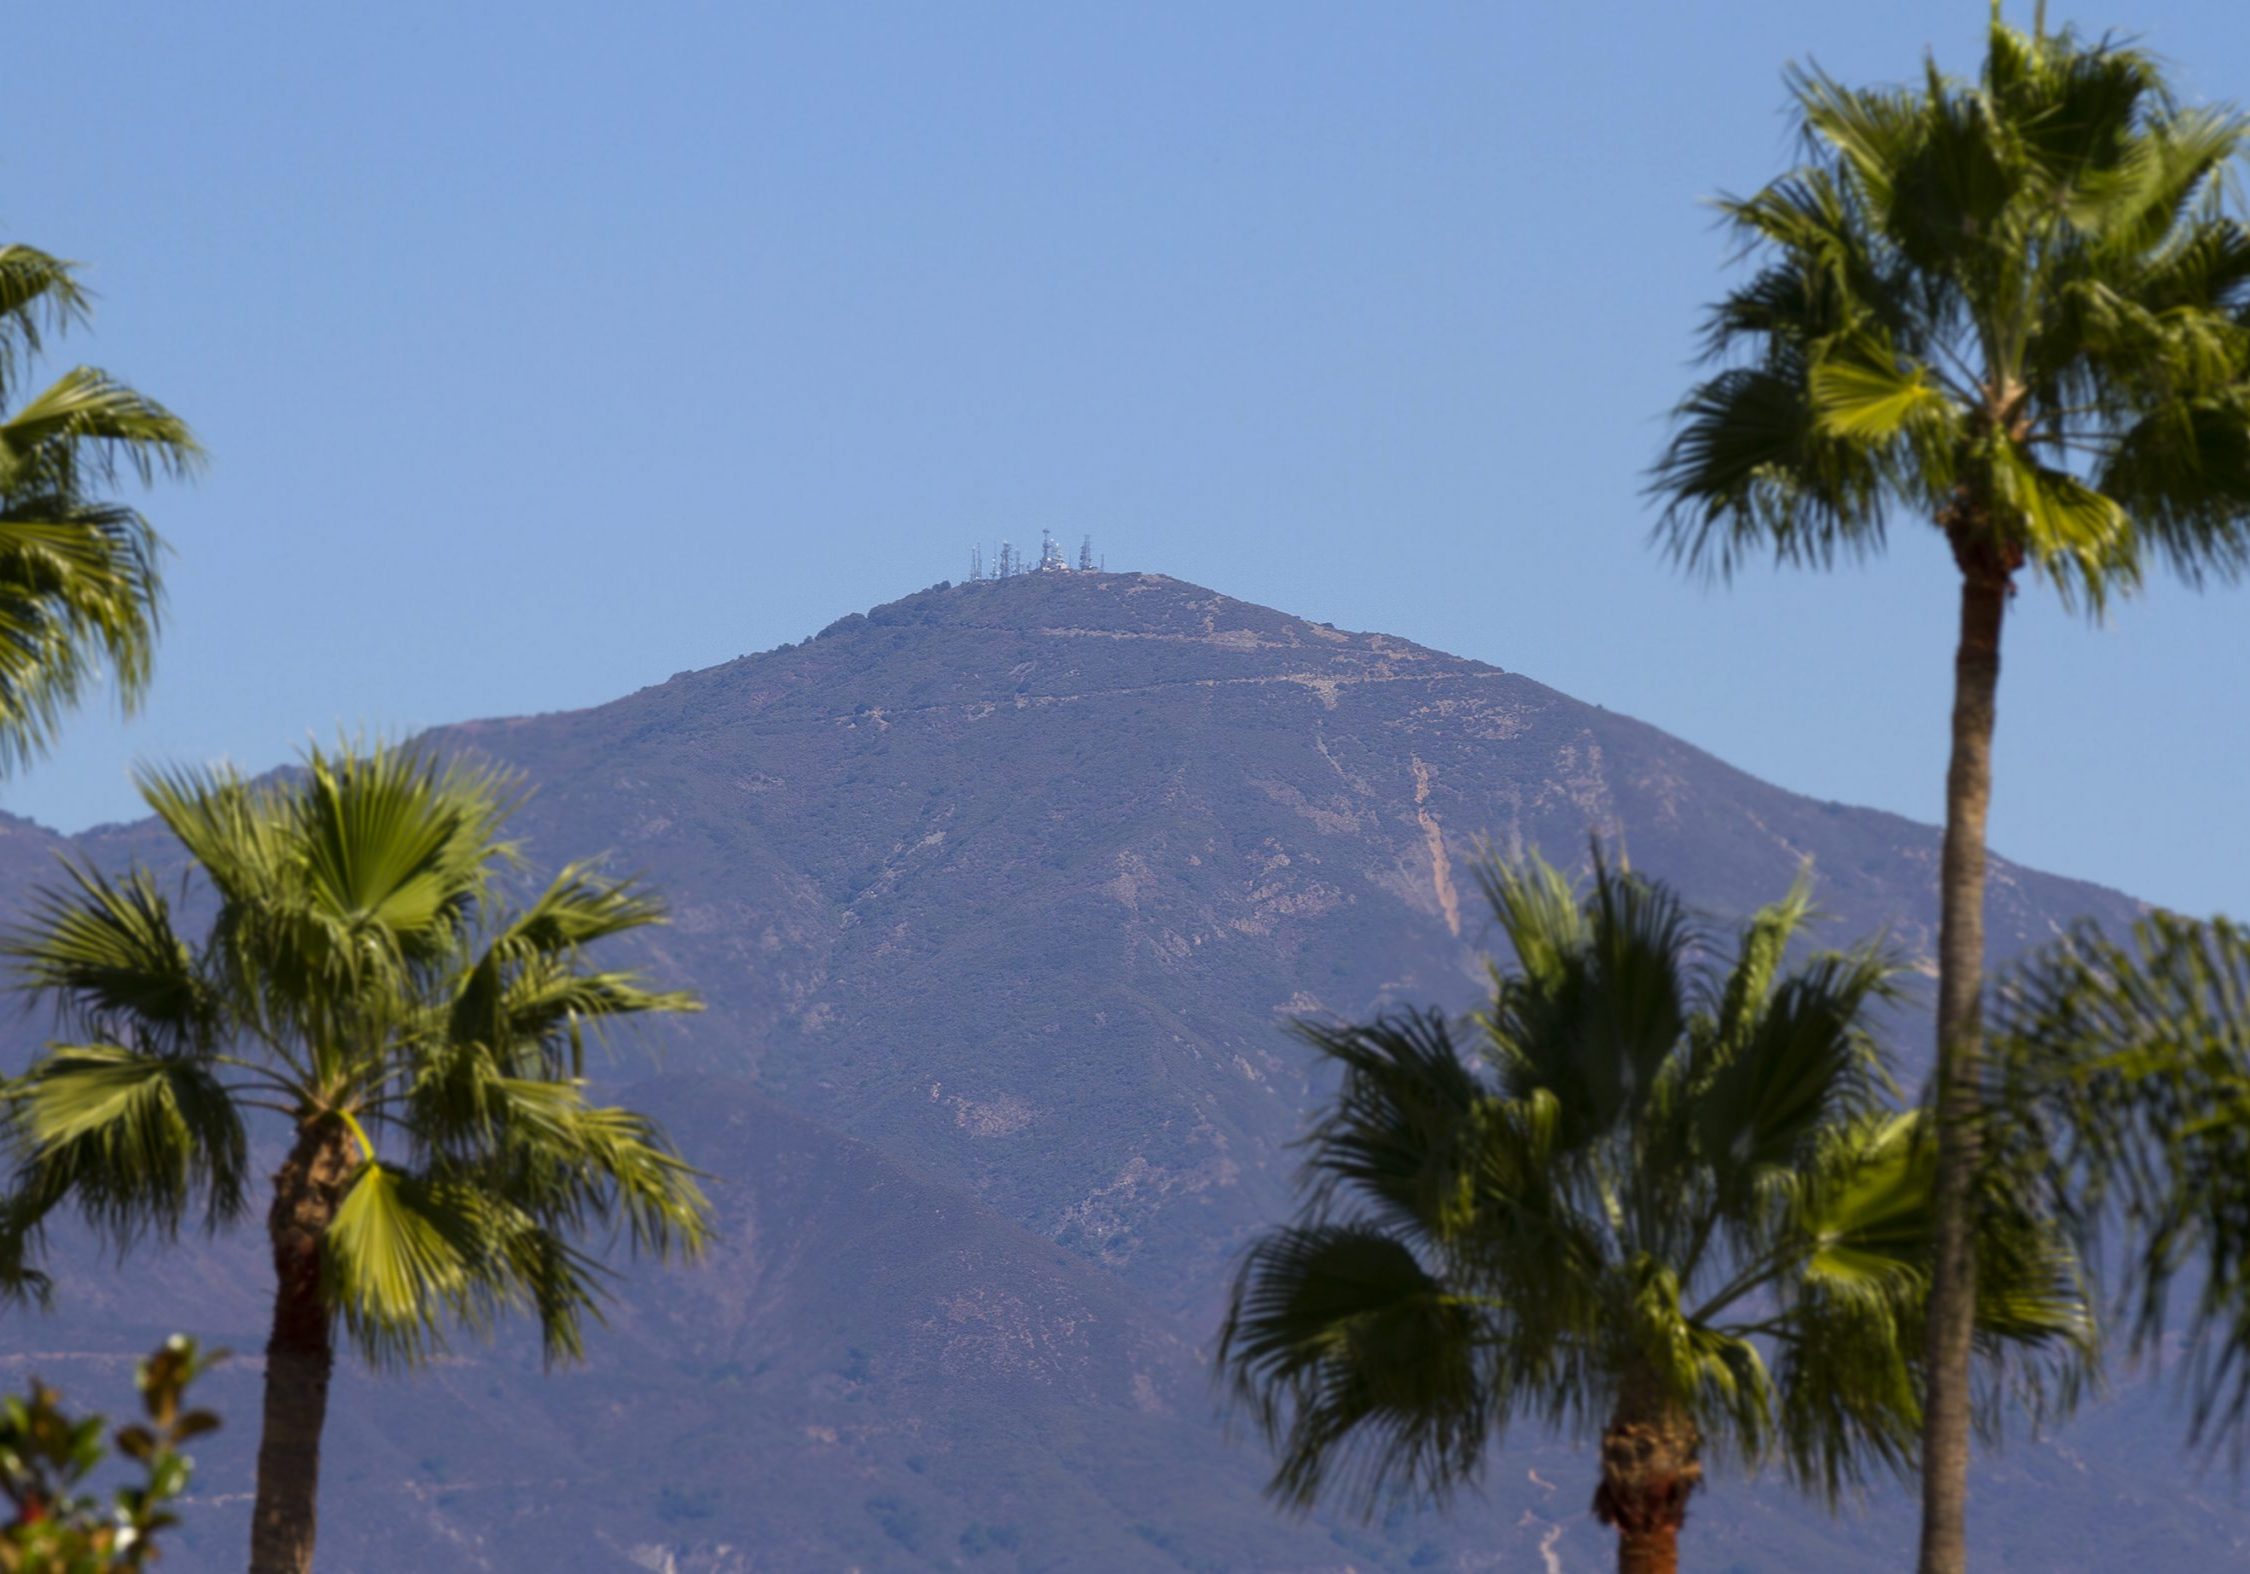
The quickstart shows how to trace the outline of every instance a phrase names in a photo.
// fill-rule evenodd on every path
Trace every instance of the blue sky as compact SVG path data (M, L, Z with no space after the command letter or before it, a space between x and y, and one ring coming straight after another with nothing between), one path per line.
M1292 611L1484 658L1655 723L1787 787L1935 819L1941 803L1954 576L1928 528L1902 520L1888 560L1829 578L1755 571L1724 592L1682 583L1649 549L1642 483L1727 253L1700 198L1756 186L1788 162L1780 68L1809 57L1849 80L1911 75L1926 45L1962 69L1975 62L1984 4L1745 4L593 5L39 7L9 21L16 66L0 108L0 233L83 259L102 299L94 334L69 347L175 405L213 451L209 475L148 505L177 550L154 702L131 726L91 712L0 803L66 829L131 814L135 757L277 763L309 734L580 706L775 643L963 570L971 541L1092 533L1112 568L1155 569ZM1993 840L2008 855L2195 910L2248 908L2250 592L2158 589L2093 630L2027 590L2007 642ZM2081 22L2136 33L2172 60L2189 97L2250 99L2250 57L2236 0L2121 0Z

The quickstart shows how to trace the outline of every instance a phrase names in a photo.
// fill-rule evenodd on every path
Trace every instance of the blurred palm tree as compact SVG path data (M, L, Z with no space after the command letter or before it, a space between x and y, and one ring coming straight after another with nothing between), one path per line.
M1873 947L1783 964L1808 912L1804 885L1752 918L1724 963L1670 891L1598 863L1582 898L1549 866L1486 869L1486 891L1517 962L1493 970L1491 999L1466 1047L1439 1015L1410 1013L1299 1031L1342 1070L1341 1088L1310 1134L1305 1216L1256 1242L1236 1283L1219 1359L1280 1455L1274 1491L1304 1506L1335 1482L1368 1505L1395 1489L1442 1495L1470 1476L1513 1418L1600 1434L1601 1476L1593 1511L1618 1532L1621 1571L1673 1570L1685 1511L1713 1446L1756 1464L1777 1457L1793 1478L1833 1497L1876 1467L1904 1468L1916 1457L1933 1219L1934 1151L1923 1114L1895 1111L1868 1013L1891 994L1892 967ZM1995 1172L1980 1187L1979 1244L1988 1265L1977 1321L1992 1418L2008 1377L2031 1400L2069 1399L2092 1347L2074 1259L2044 1218Z
M71 265L27 245L0 245L0 773L15 768L50 745L60 720L108 670L128 711L147 689L160 600L159 540L139 511L104 495L128 470L146 484L158 473L182 475L199 463L202 453L185 422L105 372L80 365L19 405L19 383L48 338L86 319L90 302Z
M2177 1299L2189 1304L2182 1340L2164 1352L2190 1402L2190 1436L2250 1449L2250 929L2222 918L2202 922L2159 911L2118 940L2089 924L2012 969L1997 992L1987 1134L2046 1175L2056 1203L2079 1232L2083 1254L2112 1273L2134 1351L2146 1356L2164 1345Z
M277 1280L267 1360L251 1564L254 1574L299 1574L312 1566L319 1456L337 1328L370 1363L414 1363L441 1349L449 1324L481 1329L512 1308L538 1317L549 1358L577 1358L606 1273L585 1240L622 1228L635 1250L698 1252L707 1237L707 1208L691 1172L644 1115L591 1103L583 1076L583 1033L625 1016L694 1009L694 1000L588 964L587 946L661 920L652 897L575 865L523 906L510 906L501 879L516 859L500 832L511 803L500 779L407 749L315 751L292 778L252 784L225 770L143 774L142 795L185 849L217 908L200 941L184 938L176 905L144 869L114 879L79 866L6 944L30 990L54 1003L69 1034L6 1087L0 1115L18 1164L0 1239L15 1285L41 1289L34 1258L42 1221L67 1204L122 1250L149 1234L172 1238L190 1216L217 1230L250 1209L250 1125L255 1112L278 1120L289 1147L273 1178L266 1223Z

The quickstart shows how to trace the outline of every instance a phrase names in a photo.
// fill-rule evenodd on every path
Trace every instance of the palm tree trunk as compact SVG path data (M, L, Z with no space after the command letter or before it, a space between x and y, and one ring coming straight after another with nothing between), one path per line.
M333 1361L330 1314L320 1282L320 1243L334 1216L351 1160L345 1132L334 1121L322 1120L301 1129L296 1144L275 1176L269 1228L277 1282L271 1333L266 1354L263 1413L249 1574L309 1574L314 1552L320 1444Z
M2010 582L2005 568L1965 561L1942 863L1937 1030L1937 1137L1933 1280L1929 1299L1920 1574L1964 1574L1967 1475L1970 1453L1970 1364L1976 1300L1972 1189L1979 1153L1980 1002L1987 823L2001 630Z
M1602 1480L1591 1507L1599 1521L1618 1530L1618 1568L1621 1574L1677 1574L1679 1532L1685 1521L1688 1500L1701 1481L1700 1434L1694 1420L1648 1383L1627 1381L1602 1440Z

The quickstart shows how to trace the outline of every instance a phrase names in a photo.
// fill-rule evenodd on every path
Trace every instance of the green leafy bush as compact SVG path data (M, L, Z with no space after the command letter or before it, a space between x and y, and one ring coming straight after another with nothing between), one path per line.
M0 1488L14 1511L0 1532L0 1570L8 1574L105 1574L146 1569L161 1556L154 1537L178 1522L169 1505L185 1491L193 1466L182 1446L221 1424L210 1411L184 1408L186 1389L220 1355L204 1356L193 1340L175 1335L139 1366L136 1373L145 1419L119 1428L110 1441L116 1452L141 1467L142 1479L117 1488L106 1502L86 1484L107 1456L100 1414L74 1420L62 1407L59 1393L35 1380L28 1394L0 1401Z

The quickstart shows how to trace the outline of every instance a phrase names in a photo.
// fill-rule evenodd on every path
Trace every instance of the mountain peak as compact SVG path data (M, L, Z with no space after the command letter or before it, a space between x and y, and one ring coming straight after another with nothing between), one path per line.
M945 582L837 620L813 638L819 640L865 628L934 627L1001 629L1041 635L1154 639L1240 650L1263 649L1310 651L1326 656L1344 651L1428 658L1439 654L1389 635L1344 631L1161 574L1087 571L1032 572L963 583Z
M1341 691L1369 683L1487 682L1507 676L1494 666L1444 654L1390 635L1341 630L1159 574L1074 571L1024 574L1002 579L940 584L835 620L809 639L674 678L616 703L640 708L662 694L705 715L723 695L728 714L779 720L966 707L1044 705L1114 698L1183 686L1299 684L1332 711Z

